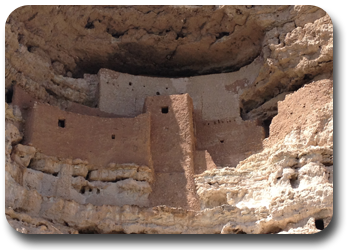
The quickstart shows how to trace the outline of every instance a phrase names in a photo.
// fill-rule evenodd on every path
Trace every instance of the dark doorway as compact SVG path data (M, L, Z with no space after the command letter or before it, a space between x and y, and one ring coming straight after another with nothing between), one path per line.
M265 138L268 138L270 134L270 127L273 117L272 117L265 119L262 123L262 125L264 129Z

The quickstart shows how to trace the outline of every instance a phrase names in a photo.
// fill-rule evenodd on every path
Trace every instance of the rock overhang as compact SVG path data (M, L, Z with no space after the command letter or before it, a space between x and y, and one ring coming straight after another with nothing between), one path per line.
M85 73L96 74L101 67L131 74L172 77L179 77L235 71L253 61L261 52L265 26L248 16L255 14L254 9L249 9L245 6L152 6L115 6L111 7L101 6L30 6L25 6L15 10L9 17L9 22L14 18L25 23L19 34L19 43L24 45L31 51L49 55L53 62L58 62L54 65L55 71L71 72L74 77L81 77Z

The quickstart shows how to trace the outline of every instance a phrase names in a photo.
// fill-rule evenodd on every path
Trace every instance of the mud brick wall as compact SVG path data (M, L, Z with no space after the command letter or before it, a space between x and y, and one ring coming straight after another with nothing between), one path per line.
M98 106L101 111L132 117L142 113L144 102L148 96L171 95L188 93L192 97L195 120L208 120L221 119L229 117L240 117L240 106L239 96L246 88L250 87L257 76L262 63L259 59L236 72L206 75L182 78L175 78L153 77L127 74L105 69L100 69L98 74L99 82L99 95Z
M256 122L250 121L236 121L233 119L222 119L208 122L196 123L196 145L198 150L207 150L212 158L216 165L223 167L229 166L234 167L242 160L262 148L262 142L264 138L264 128L256 125Z
M134 118L104 118L93 116L89 116L63 111L56 107L51 106L47 104L35 103L32 109L25 128L25 144L31 144L43 153L47 155L68 158L79 158L87 161L91 164L101 167L103 167L112 162L119 163L132 163L149 166L151 165L150 142L150 118L149 114L143 114Z
M13 98L12 103L20 108L23 118L26 120L28 114L30 109L32 108L35 102L41 102L45 103L45 101L44 100L40 100L34 97L25 90L20 86L18 85L14 85L13 90ZM78 103L67 101L65 107L61 107L66 111L67 111L80 114L92 116L107 117L121 117L121 116L111 113L109 113L101 111L97 108L92 108Z
M199 209L199 204L196 196L194 178L193 180L194 170L194 160L195 142L193 126L193 106L192 101L188 94L183 95L159 96L146 98L144 110L151 114L151 150L153 163L155 174L155 182L153 186L153 191L150 195L150 200L152 205L158 205L179 206L184 208L195 209Z

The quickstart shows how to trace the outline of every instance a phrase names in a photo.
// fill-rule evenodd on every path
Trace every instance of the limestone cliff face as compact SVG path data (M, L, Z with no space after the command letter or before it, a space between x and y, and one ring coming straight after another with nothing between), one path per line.
M322 219L326 221L325 226L330 222L333 211L333 84L330 80L314 81L286 97L284 101L279 103L279 114L273 118L270 137L264 141L275 140L274 144L265 143L269 145L260 153L251 156L240 162L235 169L225 168L204 173L197 176L196 181L201 202L203 208L211 208L226 204L237 207L241 209L241 221L235 220L227 224L223 230L228 232L233 229L242 230L248 233L266 233L272 230L281 231L287 231L293 228L305 225L311 217L317 220ZM299 118L292 117L295 113Z
M319 232L330 223L333 213L333 26L330 18L323 10L313 6L56 6L25 6L14 11L7 19L5 48L6 96L5 166L6 176L6 216L11 226L21 233L185 233L310 234ZM81 104L97 108L99 92L99 72L102 68L135 75L169 78L171 82L181 81L177 77L217 74L231 72L239 78L233 80L234 91L227 85L234 96L221 97L231 103L226 109L236 109L234 122L241 124L256 124L264 129L266 137L254 152L246 152L237 166L197 167L206 171L193 177L194 182L189 188L199 207L194 210L176 206L152 206L149 200L157 177L150 166L112 163L103 169L95 168L89 161L45 155L32 145L24 144L24 130L26 120L19 107L11 103L13 86L20 86L35 99L64 110L73 105ZM214 100L222 96L208 96ZM198 101L194 106L203 108Z

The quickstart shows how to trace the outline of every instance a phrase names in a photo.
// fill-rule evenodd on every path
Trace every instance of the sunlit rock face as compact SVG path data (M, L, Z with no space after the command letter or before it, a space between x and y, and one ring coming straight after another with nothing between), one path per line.
M6 21L5 59L6 119L5 136L5 212L8 223L19 232L29 234L139 233L162 234L314 234L326 228L333 216L333 26L330 18L323 10L313 6L24 6L13 11Z

